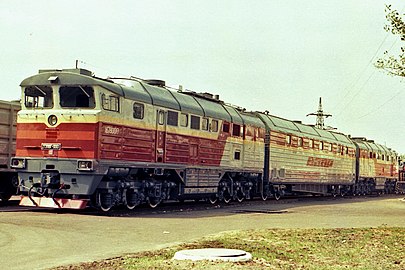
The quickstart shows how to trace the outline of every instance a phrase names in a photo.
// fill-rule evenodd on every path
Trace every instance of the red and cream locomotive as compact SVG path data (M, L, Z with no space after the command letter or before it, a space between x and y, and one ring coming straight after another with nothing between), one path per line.
M22 82L22 109L18 114L16 156L11 161L11 166L18 171L22 195L21 205L67 208L83 208L90 204L106 211L117 205L126 205L130 210L145 202L154 207L165 200L207 199L212 202L250 199L256 196L266 199L271 195L277 199L287 193L331 194L335 195L371 193L377 190L391 192L398 177L397 164L398 158L396 152L364 139L353 139L343 134L320 129L260 112L247 112L243 109L228 105L212 94L168 89L163 81L132 78L97 78L89 71L82 69L44 70Z

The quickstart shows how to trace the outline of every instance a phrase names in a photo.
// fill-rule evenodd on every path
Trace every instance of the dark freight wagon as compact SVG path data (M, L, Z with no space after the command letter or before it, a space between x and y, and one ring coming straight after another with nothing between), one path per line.
M20 105L19 101L0 101L0 201L7 201L12 195L16 193L18 182L17 174L14 170L10 168L10 158L15 155L16 145L16 123L17 113L20 109Z

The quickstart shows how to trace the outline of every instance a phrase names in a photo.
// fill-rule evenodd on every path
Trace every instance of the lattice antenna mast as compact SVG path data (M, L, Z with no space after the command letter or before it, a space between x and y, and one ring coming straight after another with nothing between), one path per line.
M324 122L324 118L325 118L333 116L330 114L324 113L322 107L322 101L320 96L319 101L318 111L314 113L310 113L306 115L309 116L315 116L317 117L316 121L316 125L315 126L320 129L325 129Z

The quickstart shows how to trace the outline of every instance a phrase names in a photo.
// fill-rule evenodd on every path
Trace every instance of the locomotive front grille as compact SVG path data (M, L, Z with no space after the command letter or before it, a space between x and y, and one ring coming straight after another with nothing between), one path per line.
M57 139L59 134L59 130L54 128L46 128L46 139Z

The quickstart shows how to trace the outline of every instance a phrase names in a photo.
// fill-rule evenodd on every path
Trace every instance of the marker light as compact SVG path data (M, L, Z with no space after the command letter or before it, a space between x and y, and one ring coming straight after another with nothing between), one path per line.
M55 115L51 115L48 117L48 121L49 125L53 126L57 124L58 120L56 116Z
M19 169L24 169L26 166L26 160L21 158L12 158L10 163L10 167L12 168Z
M79 171L89 171L93 170L93 162L90 160L79 160L77 164L78 164L77 166Z

